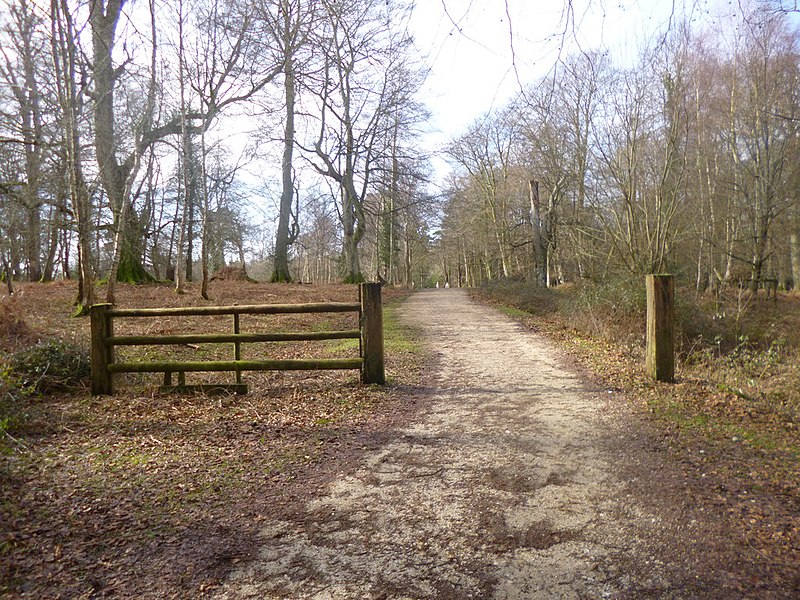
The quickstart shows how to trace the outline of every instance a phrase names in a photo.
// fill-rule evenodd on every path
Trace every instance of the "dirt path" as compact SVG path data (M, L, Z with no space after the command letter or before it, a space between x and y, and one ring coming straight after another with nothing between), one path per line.
M736 597L735 589L726 590L725 575L710 576L702 559L706 529L680 504L680 490L654 451L649 451L611 407L607 390L592 390L571 370L557 349L492 309L474 303L459 289L417 292L403 305L401 317L421 330L437 356L436 373L422 393L426 407L418 420L376 451L367 454L360 468L335 480L323 495L301 506L295 518L269 524L263 531L263 544L257 560L233 574L219 591L219 598L492 598L505 599L686 597ZM641 477L657 477L654 499L641 497Z

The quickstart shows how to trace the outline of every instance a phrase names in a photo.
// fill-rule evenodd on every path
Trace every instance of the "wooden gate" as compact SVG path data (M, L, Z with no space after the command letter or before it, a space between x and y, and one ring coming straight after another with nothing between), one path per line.
M376 283L364 283L359 287L359 303L323 303L161 308L116 308L109 304L96 304L91 307L91 353L92 395L113 394L113 377L115 373L164 372L164 386L172 389L172 373L178 373L178 389L194 389L223 388L239 393L246 393L247 389L241 378L242 371L290 370L360 369L362 383L385 384L381 291L381 285ZM359 312L359 329L342 331L314 331L283 333L241 333L240 328L240 314L261 315L339 312ZM242 360L242 343L330 340L360 339L360 358L313 358L274 360ZM232 315L232 333L125 336L114 335L114 320L122 318L153 318L171 316L206 316ZM232 343L232 360L187 361L115 362L115 346L179 345L203 343ZM205 372L210 371L235 372L236 383L232 385L219 384L211 386L185 386L185 372Z

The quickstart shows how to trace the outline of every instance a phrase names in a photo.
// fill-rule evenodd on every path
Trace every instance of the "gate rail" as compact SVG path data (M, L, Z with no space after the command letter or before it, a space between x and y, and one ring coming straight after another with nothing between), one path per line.
M116 308L109 304L96 304L91 307L91 355L92 395L113 394L113 374L118 373L147 372L164 372L164 387L172 387L172 373L179 373L179 388L186 388L184 373L206 371L235 372L236 385L194 386L203 389L207 387L232 389L238 393L246 393L247 388L241 381L241 371L359 369L362 383L385 384L381 292L381 285L376 283L363 283L359 289L359 303L328 302L322 303L160 308ZM272 333L240 333L240 315L292 314L307 313L334 313L339 312L359 312L359 329L340 331ZM257 360L242 360L241 343L333 340L337 339L360 339L360 358ZM120 318L137 318L175 316L213 316L233 315L233 332L217 334L139 335L114 336L114 320ZM201 343L233 343L233 360L121 362L115 361L115 347L124 346L200 344Z

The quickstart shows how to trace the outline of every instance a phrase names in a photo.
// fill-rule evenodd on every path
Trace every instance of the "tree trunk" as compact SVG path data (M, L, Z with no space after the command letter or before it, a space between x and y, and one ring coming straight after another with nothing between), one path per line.
M365 281L362 273L358 248L360 242L363 238L365 231L364 213L349 170L341 182L342 206L343 241L344 276L343 283L361 283Z
M790 235L790 250L791 260L792 286L793 290L800 290L800 233L793 231Z
M52 281L54 274L56 262L56 257L58 253L59 241L61 229L64 227L64 220L62 216L62 211L59 207L50 210L50 218L51 224L48 237L49 238L44 266L42 271L41 280L47 282Z
M184 283L187 277L186 270L186 265L184 261L184 248L187 228L188 208L187 200L185 197L181 218L179 222L179 233L176 247L175 276L175 292L178 294L185 294Z
M356 216L353 201L348 195L346 191L342 189L343 203L343 241L344 283L360 283L364 281L361 271L360 260L358 250L358 244L360 240L357 236Z
M187 215L184 226L185 228L186 250L185 265L185 281L190 282L194 281L193 274L194 233L195 208L193 195L189 195L187 189Z
M51 6L52 42L58 97L64 117L65 151L70 197L78 234L78 257L79 279L76 315L88 314L88 309L95 302L91 250L91 210L90 197L83 174L81 158L81 147L79 121L79 105L81 96L77 88L76 58L77 50L75 44L76 35L72 25L70 13L65 0L60 3L54 0Z
M209 206L208 175L206 169L206 151L205 134L201 135L201 172L202 198L201 251L201 268L202 272L201 293L201 297L206 300L209 300L208 290L209 276L208 264Z
M119 124L116 119L114 102L116 82L121 72L114 67L112 57L115 40L116 28L121 15L124 0L92 0L89 19L92 33L94 92L94 127L95 145L101 181L106 192L115 218L115 235L114 254L108 278L107 302L113 303L116 279L124 253L128 254L125 260L136 261L135 253L128 247L126 229L128 222L128 212L133 210L130 198L131 184L139 169L142 151L139 145L139 139L145 129L149 129L154 103L154 82L151 82L147 105L138 124L135 143L130 153L120 162L118 156L120 142L117 132ZM155 68L155 16L151 13L151 26L153 37L153 71ZM139 254L139 265L130 265L132 273L145 273Z
M28 277L30 281L40 281L42 278L41 255L41 222L40 207L37 201L33 200L27 207L27 225L26 254Z
M41 98L36 71L37 45L34 39L36 18L33 12L33 7L26 2L21 2L8 18L7 28L16 30L12 35L15 40L12 51L17 55L22 64L22 76L19 80L10 68L5 75L10 84L8 88L19 106L20 127L25 163L25 175L26 183L23 188L21 199L26 215L26 229L24 237L24 251L29 281L38 281L42 278L41 255L41 217L40 184L44 151L43 119L41 109Z
M181 146L182 154L180 163L181 183L184 190L183 207L179 224L179 232L176 250L175 271L175 294L185 294L184 283L186 279L190 280L191 252L191 241L189 241L188 260L184 265L184 247L186 240L187 228L191 228L187 221L189 214L189 205L191 201L190 187L192 183L192 176L188 169L191 161L191 140L187 125L186 80L186 71L183 26L183 1L179 5L178 31L179 45L178 49L179 67L179 84L181 119ZM179 183L178 204L180 201L180 185Z
M121 246L118 255L117 270L114 277L114 282L133 283L150 283L155 281L154 277L146 271L143 265L144 247L144 234L140 220L135 211L128 209L124 216L126 222L120 242ZM111 280L108 285L111 286Z
M542 224L542 220L540 208L539 182L535 180L529 180L529 190L531 206L531 214L534 252L535 276L537 284L546 288L548 281L548 259Z
M298 232L296 220L290 233L290 225L292 206L294 198L293 163L293 157L295 126L295 106L296 88L293 61L291 55L287 54L284 65L284 85L286 108L286 119L283 142L282 173L282 191L280 203L279 220L276 235L274 269L271 279L272 282L291 282L292 278L289 270L288 257L289 246L295 241ZM288 10L285 17L288 19Z

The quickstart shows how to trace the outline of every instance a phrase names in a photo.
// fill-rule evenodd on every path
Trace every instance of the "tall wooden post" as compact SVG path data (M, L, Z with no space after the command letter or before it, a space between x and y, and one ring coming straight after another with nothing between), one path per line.
M656 381L669 382L674 382L674 284L672 275L646 275L646 281L647 301L646 370Z
M113 347L106 345L106 339L113 335L112 317L109 312L113 305L105 303L101 304L95 304L90 307L91 329L91 389L93 395L113 394L113 382L112 375L108 370L108 366L114 359Z
M240 317L239 313L234 313L233 318L233 331L236 335L240 334ZM234 361L241 361L241 343L237 340L234 344ZM241 369L237 369L235 372L235 381L237 385L241 385L242 383Z
M362 383L385 385L383 330L381 295L381 285L377 283L361 283L360 296L361 309L360 313L361 325L361 342L362 360L361 379Z

